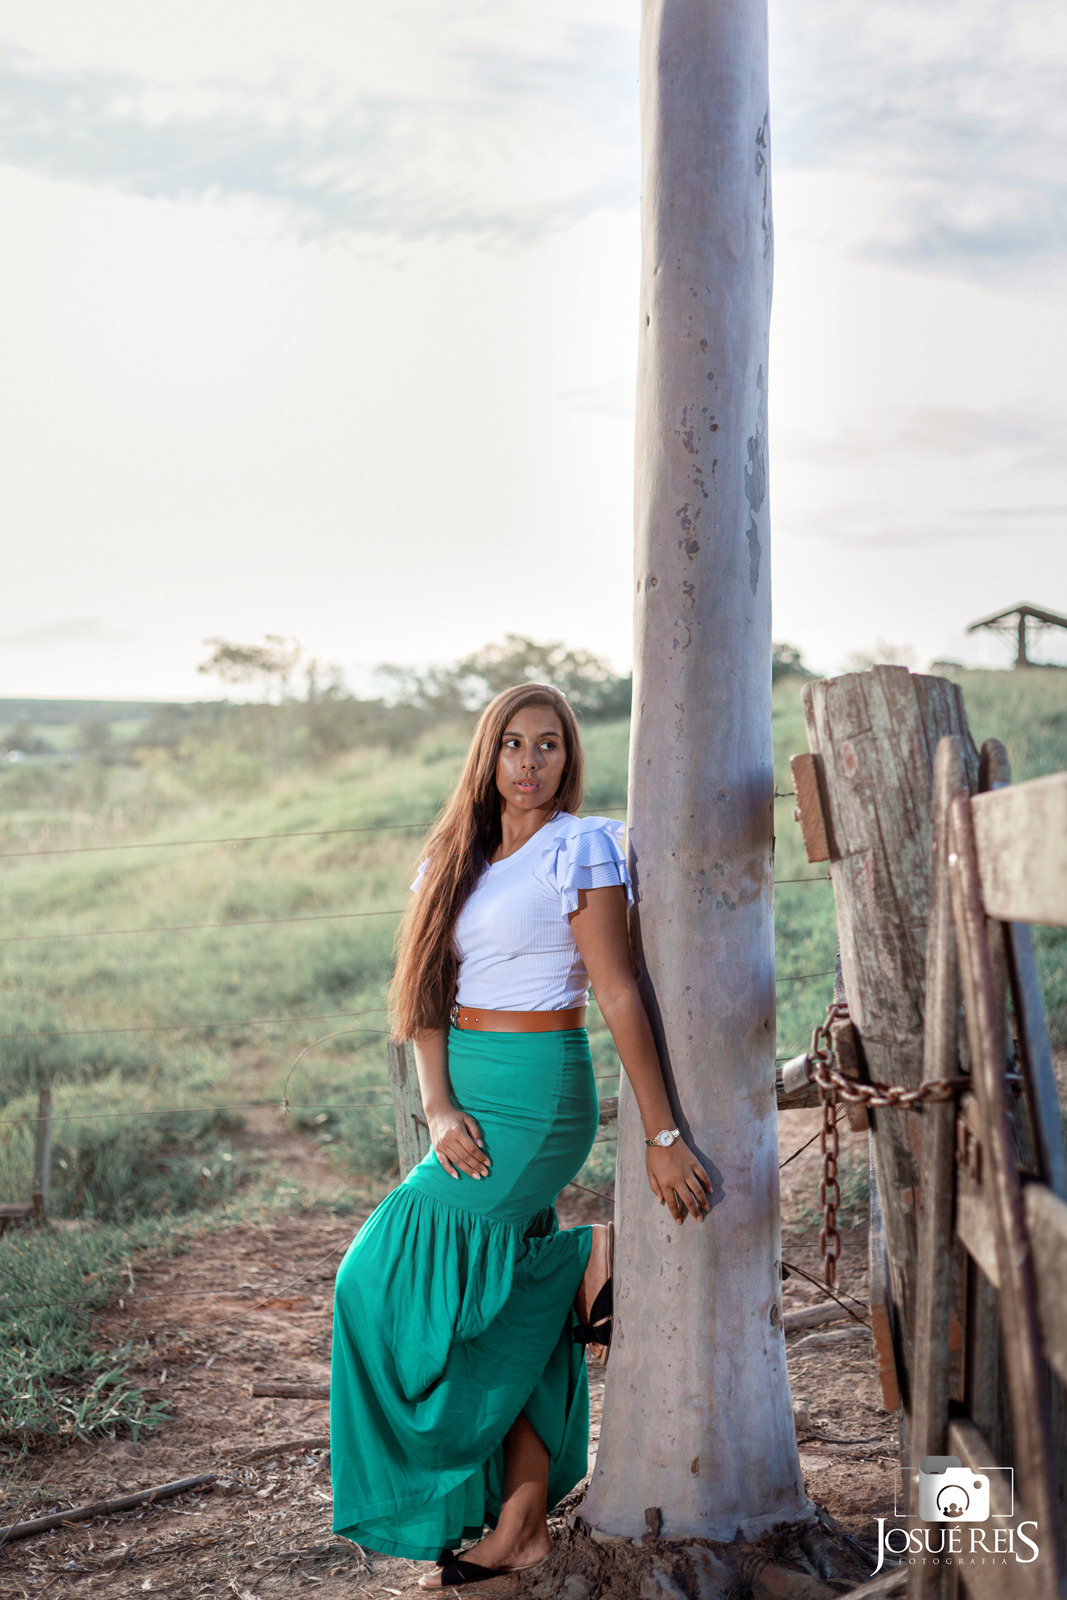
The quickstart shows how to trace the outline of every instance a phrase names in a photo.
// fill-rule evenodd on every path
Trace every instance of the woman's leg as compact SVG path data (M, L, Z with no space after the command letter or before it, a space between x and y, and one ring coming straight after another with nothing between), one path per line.
M547 1449L525 1416L521 1413L504 1440L504 1493L497 1527L481 1541L463 1552L463 1558L489 1568L517 1569L535 1564L551 1552L552 1544L547 1525L547 1493L549 1458ZM420 1582L423 1587L440 1588L440 1573L426 1575Z
M498 1554L498 1561L489 1560L486 1564L527 1565L540 1559L552 1549L547 1523L547 1491L550 1454L524 1414L520 1414L505 1439L504 1490L500 1516L495 1530L479 1547L488 1555L492 1549Z

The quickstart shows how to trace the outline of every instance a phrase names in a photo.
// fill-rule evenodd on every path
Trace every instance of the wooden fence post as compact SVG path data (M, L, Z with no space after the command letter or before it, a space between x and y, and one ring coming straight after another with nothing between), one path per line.
M430 1150L429 1134L423 1111L412 1044L390 1037L388 1044L389 1075L393 1096L397 1135L398 1160L401 1180Z
M1044 1376L1033 1259L1027 1235L1022 1187L1017 1169L1010 1097L1004 1071L1006 1048L1003 1007L998 1001L986 933L987 926L967 795L954 795L949 873L973 1077L982 1133L984 1180L989 1194L1000 1295L1000 1315L1007 1383L1011 1400L1016 1472L1026 1510L1043 1531L1056 1529L1056 1489L1053 1477L1054 1454L1049 1400Z
M943 734L960 737L966 786L974 786L978 763L958 687L947 679L910 674L904 667L880 668L807 685L803 699L809 739L827 809L826 823L846 994L872 1079L914 1087L922 1081L925 964L929 897L933 752ZM913 1371L918 1203L923 1152L922 1115L872 1107L873 1151L885 1227L903 1403L910 1412L907 1374Z
M53 1135L53 1108L50 1088L40 1088L36 1129L32 1209L34 1220L38 1222L46 1222L49 1212L52 1139Z
M927 1456L944 1454L948 1427L951 1354L950 1326L956 1274L953 1270L956 1104L951 1100L924 1107L923 1186L919 1196L915 1361L912 1391L911 1463L905 1463L905 1471ZM949 844L950 804L957 791L967 792L965 753L961 738L941 740L934 759L930 922L927 942L923 1079L953 1079L959 1070L958 1045L959 989L955 941L946 862ZM909 1578L909 1600L930 1600L955 1593L955 1573L949 1565L930 1563L916 1568ZM907 1471L907 1506L914 1515L917 1510L914 1474Z

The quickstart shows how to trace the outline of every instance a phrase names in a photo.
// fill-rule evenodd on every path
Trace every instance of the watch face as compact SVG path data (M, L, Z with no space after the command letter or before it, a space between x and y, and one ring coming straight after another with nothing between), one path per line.
M669 1131L662 1131L657 1136L657 1142L662 1147L670 1147L673 1142L673 1134Z

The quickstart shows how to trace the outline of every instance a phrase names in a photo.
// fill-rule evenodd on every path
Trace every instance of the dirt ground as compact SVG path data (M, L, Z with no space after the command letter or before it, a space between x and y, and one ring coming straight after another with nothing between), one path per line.
M126 1439L51 1444L9 1463L0 1520L6 1523L202 1473L215 1474L212 1486L156 1504L10 1544L0 1554L0 1596L103 1599L154 1593L183 1597L228 1596L251 1600L300 1591L332 1597L413 1597L423 1564L376 1556L331 1535L327 1402L250 1398L252 1380L328 1381L333 1274L361 1219L326 1209L340 1187L322 1147L306 1135L278 1132L267 1123L245 1135L276 1177L297 1177L322 1203L295 1215L264 1208L261 1218L196 1234L183 1254L141 1260L132 1291L98 1318L103 1342L147 1341L150 1352L134 1376L153 1398L168 1401L174 1419L137 1445ZM794 1403L809 1410L797 1432L808 1495L844 1529L869 1544L877 1515L892 1511L897 1419L883 1411L865 1329L837 1323L849 1330L842 1341L809 1343L810 1331L786 1336ZM557 1556L525 1576L495 1581L475 1593L612 1600L636 1596L656 1551L634 1551L630 1577L598 1578L598 1547L566 1520L581 1497L578 1491L556 1514ZM811 1225L819 1162L817 1142L783 1170L785 1310L826 1299L820 1280L817 1227ZM865 1299L867 1230L860 1225L844 1232L837 1292ZM819 1112L790 1112L780 1119L783 1158L817 1130ZM569 1189L559 1204L563 1226L607 1214L600 1200ZM680 1549L660 1544L659 1558L692 1593L692 1567ZM591 1366L591 1462L598 1441L604 1372ZM565 1587L567 1574L591 1573L586 1589ZM843 1136L843 1147L866 1150L866 1136Z

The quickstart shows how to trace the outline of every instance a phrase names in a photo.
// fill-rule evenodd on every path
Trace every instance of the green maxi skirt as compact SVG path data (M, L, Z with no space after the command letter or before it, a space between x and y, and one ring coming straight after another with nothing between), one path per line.
M330 1402L335 1531L374 1551L426 1560L495 1524L501 1504L504 1436L523 1413L548 1449L550 1507L587 1474L588 1394L583 1347L575 1343L573 1303L589 1257L591 1229L558 1230L554 1199L581 1167L592 1144L599 1117L586 1030L522 1034L451 1030L448 1038L449 1072L455 1104L478 1119L492 1167L487 1179L451 1178L430 1152L369 1216L339 1267L336 1283Z

